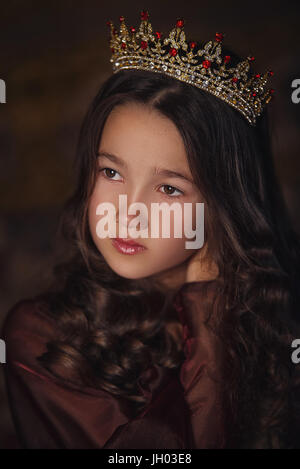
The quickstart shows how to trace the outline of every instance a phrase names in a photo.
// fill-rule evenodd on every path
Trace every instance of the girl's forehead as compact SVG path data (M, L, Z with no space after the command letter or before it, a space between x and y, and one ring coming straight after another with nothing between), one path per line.
M180 133L172 120L165 116L157 110L148 106L140 104L125 104L127 105L118 106L112 110L106 122L105 127L113 127L117 125L120 130L124 129L128 132L132 131L133 133L137 132L146 134L151 133L155 130L155 136L160 137L166 136L169 137L170 135L174 138L180 139Z
M145 106L133 105L124 105L113 110L109 116L104 127L100 141L99 150L103 150L118 155L123 159L130 161L137 156L147 162L153 162L162 163L174 166L180 165L181 170L185 167L186 171L189 171L185 146L179 131L172 121L155 110L150 109Z

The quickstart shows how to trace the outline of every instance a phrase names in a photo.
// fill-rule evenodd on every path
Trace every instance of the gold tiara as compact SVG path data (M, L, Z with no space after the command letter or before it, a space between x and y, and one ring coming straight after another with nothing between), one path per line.
M251 125L256 125L256 119L274 96L274 89L266 89L268 77L274 75L273 71L269 71L264 74L254 73L251 68L255 58L251 56L231 68L232 59L230 55L223 54L221 44L225 34L216 33L213 41L208 41L202 48L199 43L192 41L188 43L185 36L183 19L177 19L175 28L171 30L168 37L162 39L163 34L158 31L153 33L148 11L141 11L141 23L138 31L133 27L127 28L124 16L119 16L120 28L119 33L110 20L106 23L110 28L110 44L112 55L110 61L113 65L113 74L123 69L140 69L165 74L209 92L221 99L242 113Z

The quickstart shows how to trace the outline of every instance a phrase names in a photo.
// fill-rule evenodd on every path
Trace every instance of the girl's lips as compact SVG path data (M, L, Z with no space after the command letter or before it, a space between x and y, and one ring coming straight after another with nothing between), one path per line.
M121 253L131 255L136 254L147 249L143 246L139 245L135 243L134 244L126 242L122 241L124 240L117 238L113 238L112 241L113 246Z
M130 246L137 247L143 247L142 245L129 238L115 238L116 241L123 244Z

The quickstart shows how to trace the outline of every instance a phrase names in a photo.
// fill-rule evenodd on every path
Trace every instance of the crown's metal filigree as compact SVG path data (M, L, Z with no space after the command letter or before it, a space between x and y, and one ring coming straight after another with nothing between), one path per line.
M203 47L197 42L187 42L184 30L184 20L179 18L176 22L176 27L171 30L167 38L162 39L163 34L157 30L154 34L149 18L148 11L141 11L141 23L138 30L133 27L127 28L124 16L120 16L120 28L119 33L111 21L107 21L111 33L110 44L112 55L110 60L113 64L113 74L123 69L136 69L147 70L168 75L202 89L213 94L241 112L251 125L255 126L257 117L261 115L265 106L274 96L274 89L266 89L268 76L273 76L273 72L269 71L263 74L254 73L251 66L254 59L253 55L234 66L231 66L232 59L230 55L223 54L221 44L225 34L216 33L214 40L206 43Z

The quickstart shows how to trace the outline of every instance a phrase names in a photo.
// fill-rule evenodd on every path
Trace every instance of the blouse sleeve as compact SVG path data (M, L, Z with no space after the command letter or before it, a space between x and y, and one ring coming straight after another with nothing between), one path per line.
M151 448L182 449L225 448L225 441L224 422L221 399L222 395L221 382L221 373L222 347L215 335L205 326L204 322L211 310L214 295L217 291L217 283L213 281L185 283L174 298L174 304L183 327L183 338L185 359L180 369L167 384L152 400L144 413L138 418L119 429L106 444L106 448Z
M46 350L46 343L55 333L55 324L49 318L38 313L36 301L32 300L21 300L9 311L2 330L2 335L6 344L6 362L3 366L8 397L11 411L21 448L40 449L82 448L86 449L103 447L118 426L124 424L128 419L122 411L118 400L106 392L87 388L83 392L67 386L65 382L55 378L43 368L35 358L40 355Z
M218 283L215 279L207 281L185 283L175 298L174 303L183 326L184 351L186 358L180 369L180 381L184 389L185 399L189 407L193 438L193 442L196 448L225 448L225 432L222 399L222 374L221 376L223 354L221 341L205 323L212 311L213 302L218 292Z

